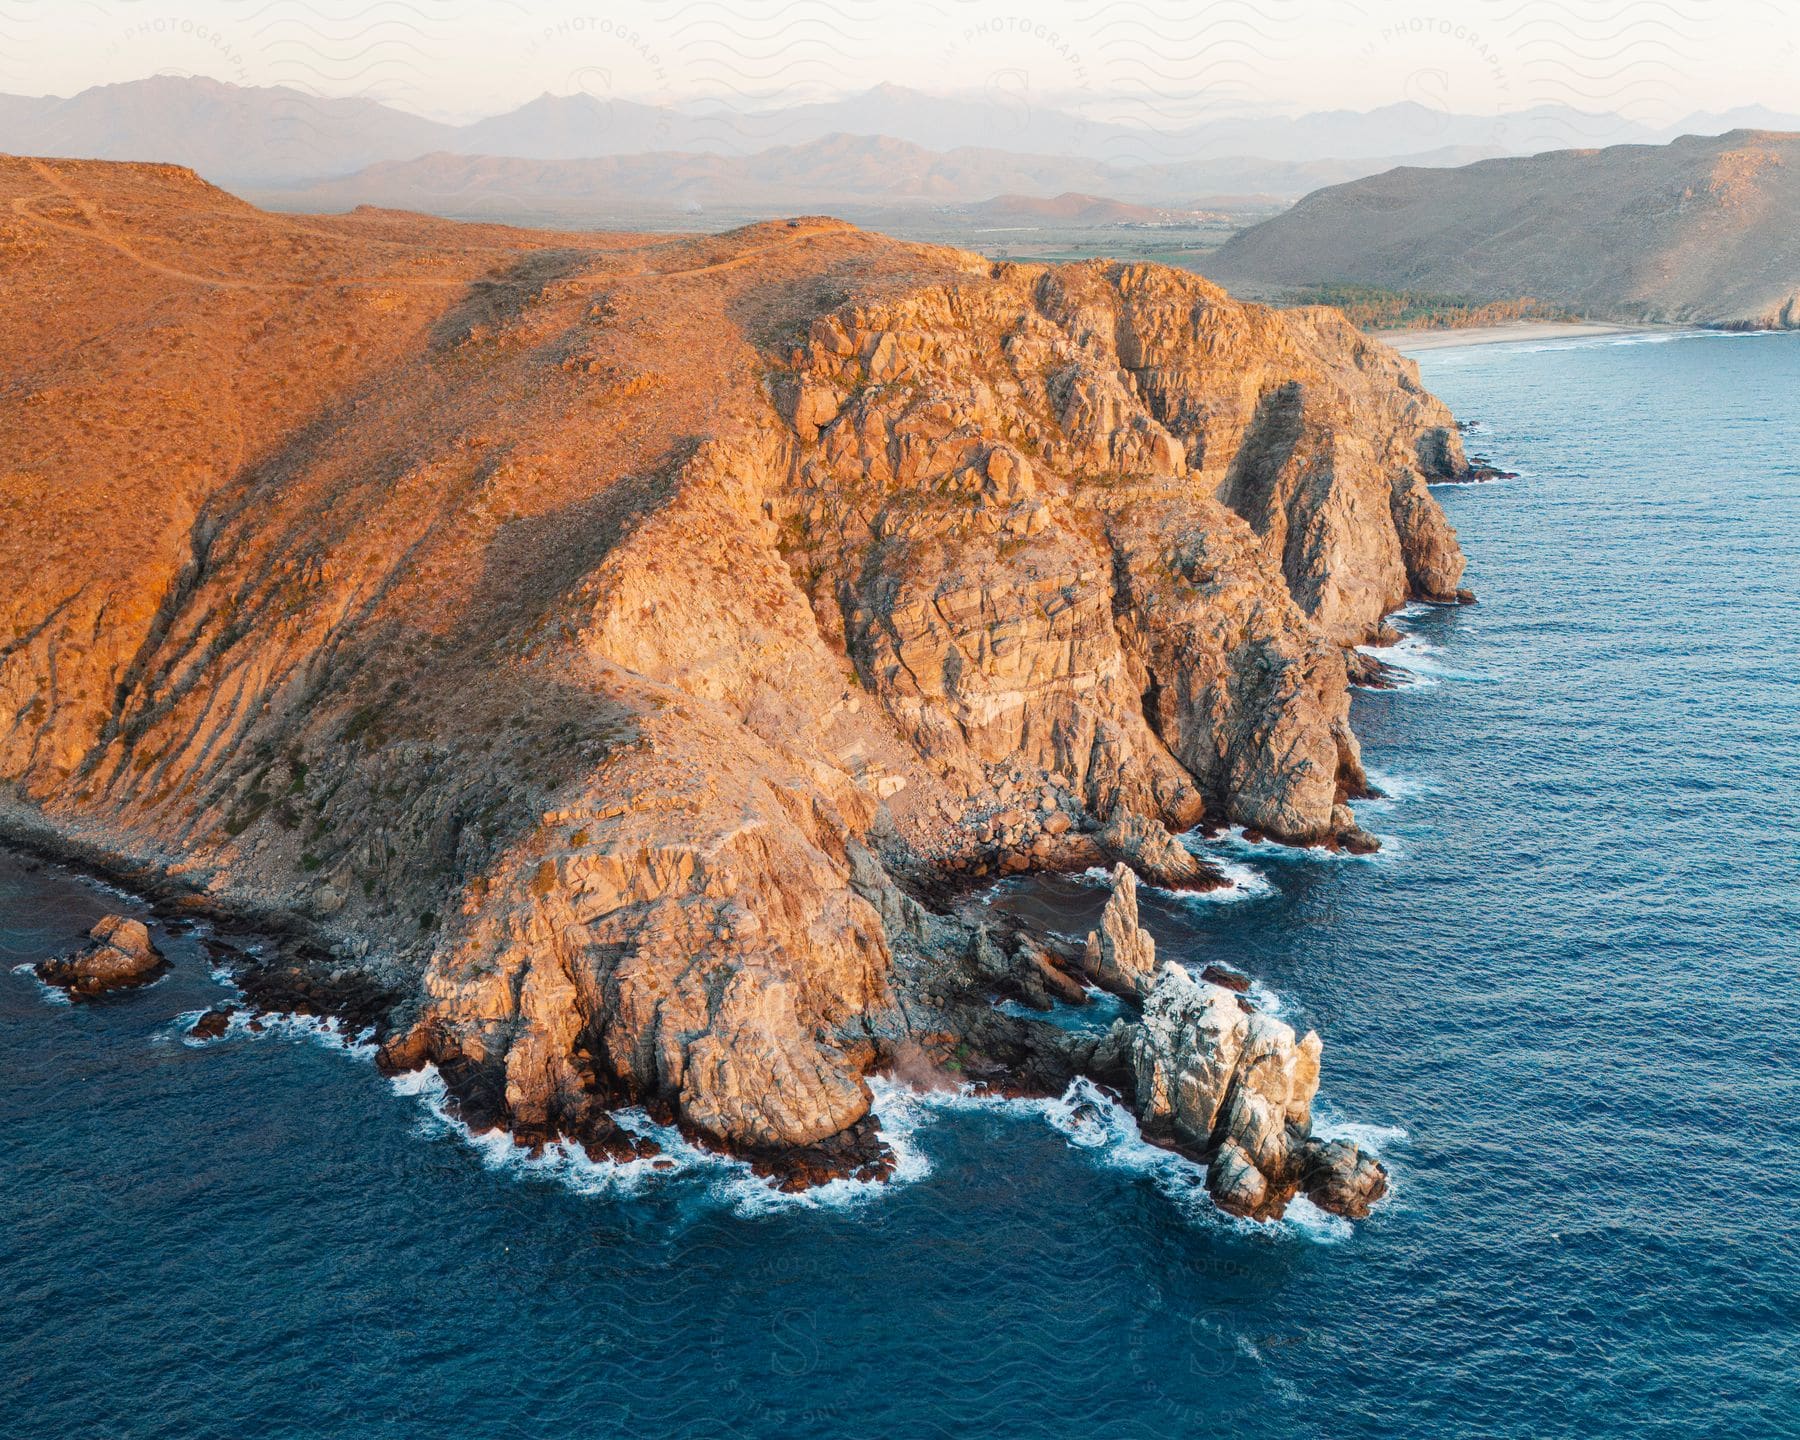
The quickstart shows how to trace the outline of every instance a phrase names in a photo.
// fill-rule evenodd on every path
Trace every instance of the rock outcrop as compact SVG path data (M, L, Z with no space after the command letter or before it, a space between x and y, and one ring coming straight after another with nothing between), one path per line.
M1195 977L1179 963L1158 960L1154 940L1139 924L1135 876L1120 865L1099 928L1086 938L1085 965L1094 980L1140 1005L1137 1019L1117 1022L1114 1043L1130 1067L1129 1087L1145 1136L1180 1150L1206 1165L1206 1186L1222 1209L1259 1218L1279 1216L1298 1192L1335 1213L1360 1216L1386 1191L1386 1175L1379 1162L1348 1141L1323 1141L1312 1134L1312 1105L1319 1086L1322 1044L1313 1031L1299 1037L1287 1023L1260 1011L1243 995L1248 983L1237 973L1207 967L1225 983Z
M223 907L294 915L394 1006L389 1064L436 1062L471 1120L616 1149L613 1108L641 1103L758 1164L801 1155L795 1175L881 1172L865 1075L910 1046L937 1055L989 982L977 933L918 902L945 878L1126 859L1160 884L1211 884L1170 834L1210 816L1295 842L1339 843L1362 785L1342 653L1410 595L1449 596L1461 556L1425 485L1463 464L1452 420L1405 363L1328 312L1272 313L1184 273L1138 265L1009 266L816 218L680 238L503 230L379 212L323 217L268 216L172 168L6 159L0 410L8 437L0 566L25 582L0 591L0 804L14 821L174 876ZM1074 983L1025 946L993 983L1060 998ZM1069 1072L1008 1031L996 1081Z
M86 999L112 991L140 986L160 976L167 964L142 921L118 915L107 915L91 927L86 944L73 955L63 959L44 961L35 968L40 980Z
M1097 984L1122 995L1138 999L1148 993L1154 981L1157 964L1154 939L1139 925L1136 876L1122 863L1114 868L1111 894L1103 912L1099 930L1088 933L1085 949L1085 968Z
M1312 1103L1319 1085L1321 1042L1313 1031L1298 1038L1287 1023L1247 1007L1232 990L1194 978L1178 963L1163 964L1130 1036L1136 1103L1146 1134L1167 1141L1207 1162L1207 1186L1222 1209L1259 1218L1281 1213L1290 1199L1301 1190L1326 1210L1363 1215L1387 1187L1382 1166L1347 1141L1322 1142L1312 1135Z

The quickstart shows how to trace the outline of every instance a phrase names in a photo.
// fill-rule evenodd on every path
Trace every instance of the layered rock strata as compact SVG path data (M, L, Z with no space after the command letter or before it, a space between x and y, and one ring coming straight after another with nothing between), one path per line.
M0 159L10 284L0 288L6 527L1 527L0 776L9 822L177 878L226 908L297 916L349 972L398 995L389 1064L437 1063L472 1120L608 1147L613 1108L647 1104L705 1141L800 1175L882 1170L865 1076L908 1055L987 1066L995 1084L1044 1085L1084 1067L1124 1074L1122 1055L1073 1052L987 1015L998 990L1050 1001L1077 990L1062 957L919 903L955 878L1121 860L1162 885L1217 883L1171 836L1206 817L1299 843L1361 844L1350 805L1365 787L1348 709L1344 653L1408 597L1453 598L1462 557L1426 486L1464 466L1454 423L1407 363L1324 310L1272 313L1180 272L1138 265L1009 266L810 218L709 237L557 236L370 211L328 218L265 215L172 168Z

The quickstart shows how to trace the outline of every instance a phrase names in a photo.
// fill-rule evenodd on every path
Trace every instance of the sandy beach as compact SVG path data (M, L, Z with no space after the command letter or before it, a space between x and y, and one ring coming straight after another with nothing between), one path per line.
M1645 331L1657 327L1590 321L1524 321L1504 325L1456 329L1446 328L1370 332L1390 346L1405 353L1446 348L1534 340L1570 339Z

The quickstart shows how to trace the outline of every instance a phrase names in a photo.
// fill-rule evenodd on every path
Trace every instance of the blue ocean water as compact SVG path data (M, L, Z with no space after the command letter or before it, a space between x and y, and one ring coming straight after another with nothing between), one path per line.
M1395 797L1363 812L1389 848L1358 861L1222 842L1246 889L1234 900L1145 901L1163 952L1235 963L1326 1043L1324 1111L1377 1145L1396 1179L1392 1198L1355 1229L1318 1215L1258 1228L1215 1215L1178 1165L1048 1107L929 1106L887 1096L914 1178L855 1204L767 1205L731 1170L685 1162L675 1174L536 1173L494 1163L341 1048L281 1034L184 1045L176 1017L220 996L195 937L167 937L175 970L151 989L88 1006L53 1005L29 976L0 972L0 1426L4 1436L985 1436L1800 1435L1800 846L1800 337L1695 337L1431 351L1425 380L1477 427L1470 446L1523 473L1518 480L1440 492L1463 538L1480 607L1415 612L1398 655L1420 682L1356 701L1367 760ZM0 860L0 946L7 967L56 952L118 897ZM1104 898L1092 885L1038 881L996 899L1072 931L1084 930Z

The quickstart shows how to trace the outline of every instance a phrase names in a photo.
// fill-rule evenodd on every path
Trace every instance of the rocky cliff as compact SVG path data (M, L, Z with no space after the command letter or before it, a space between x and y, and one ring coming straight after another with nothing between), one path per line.
M1045 1085L1087 1066L1132 1084L1122 1053L1072 1050L986 1008L995 993L1080 994L1066 968L1030 943L920 903L949 877L1120 859L1167 883L1210 883L1170 833L1211 815L1297 842L1363 843L1349 807L1364 785L1348 711L1344 651L1409 596L1454 599L1462 557L1426 486L1463 468L1454 423L1407 363L1325 311L1270 313L1181 272L1131 265L1009 266L810 219L691 239L510 231L373 211L331 218L265 215L170 167L4 160L3 417L0 763L10 824L158 870L232 908L300 916L350 973L397 990L389 1063L436 1061L472 1118L608 1145L612 1107L647 1103L717 1146L878 1174L865 1074L899 1056L975 1043L1000 1083Z

